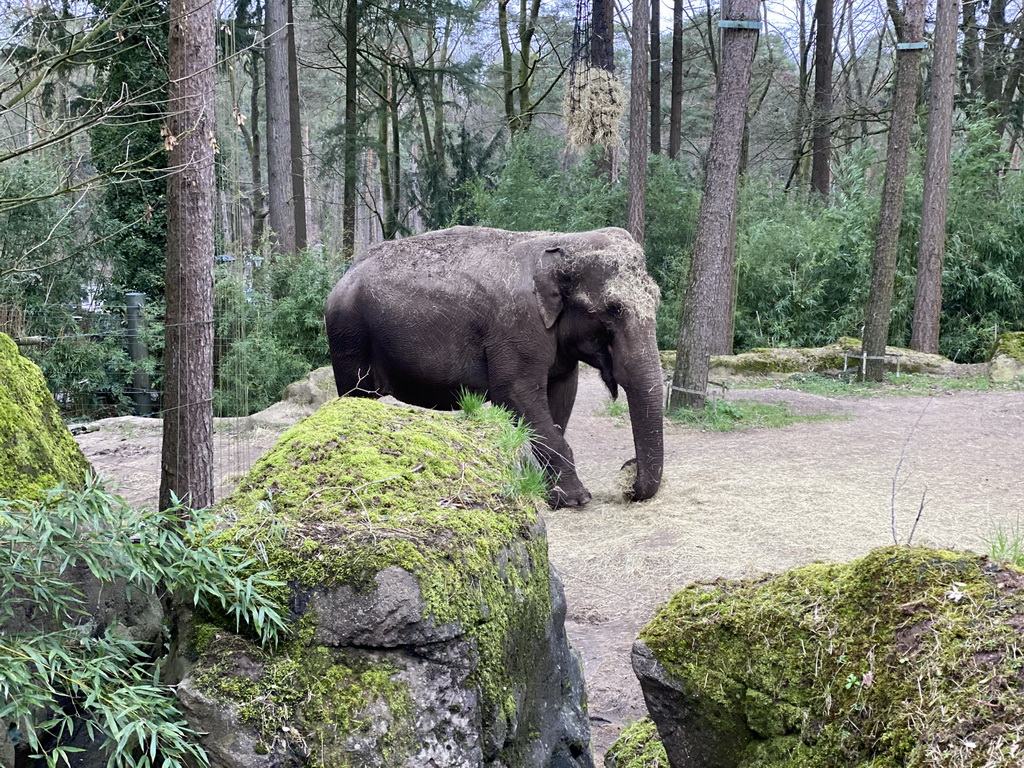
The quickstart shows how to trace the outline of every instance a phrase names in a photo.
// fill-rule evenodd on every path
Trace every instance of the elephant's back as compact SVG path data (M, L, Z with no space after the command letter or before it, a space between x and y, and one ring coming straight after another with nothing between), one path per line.
M434 276L446 276L482 270L494 271L511 266L514 259L512 249L516 244L546 234L537 232L517 232L481 227L458 226L449 229L434 231L411 237L382 243L368 250L355 261L353 267L371 263L382 276L426 272Z

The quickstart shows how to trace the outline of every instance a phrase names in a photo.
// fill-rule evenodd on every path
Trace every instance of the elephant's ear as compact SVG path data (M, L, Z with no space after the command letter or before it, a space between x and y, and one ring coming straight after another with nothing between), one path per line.
M559 247L546 248L544 253L538 261L534 273L534 291L536 296L541 317L546 328L550 329L556 321L563 308L563 295L557 267L557 257L563 253Z

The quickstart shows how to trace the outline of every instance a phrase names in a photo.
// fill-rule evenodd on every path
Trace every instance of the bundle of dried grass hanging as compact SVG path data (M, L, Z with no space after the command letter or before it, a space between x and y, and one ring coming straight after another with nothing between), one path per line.
M568 141L572 146L583 148L595 145L618 146L621 142L619 131L625 111L625 90L613 73L605 69L584 65L574 72L566 94L564 110Z

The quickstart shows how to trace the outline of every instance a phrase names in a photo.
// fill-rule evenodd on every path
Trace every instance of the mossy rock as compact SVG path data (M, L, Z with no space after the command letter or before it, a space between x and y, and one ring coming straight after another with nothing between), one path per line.
M604 758L605 768L670 768L668 758L654 723L650 718L643 718L624 729L617 740L609 749Z
M989 376L996 383L1007 383L1024 378L1024 332L1010 332L1001 334L998 338L993 348L989 363Z
M633 653L648 703L672 759L684 754L709 768L813 768L837 765L864 767L1020 766L1024 745L1024 660L1019 649L1024 620L1024 571L973 554L906 548L886 548L846 565L814 564L771 579L694 584L678 593L643 630Z
M275 652L262 651L233 633L233 622L196 624L187 651L198 662L189 682L190 696L232 702L238 720L256 743L267 748L291 732L291 749L314 744L309 765L413 765L430 748L439 765L455 759L446 748L479 756L480 764L529 765L521 756L539 748L530 739L546 730L530 700L544 666L552 623L552 590L544 531L535 500L508 493L519 456L504 437L508 419L478 418L387 405L373 399L335 399L289 430L255 466L238 490L218 506L227 523L218 541L264 554L271 571L282 584L275 597L298 626L295 638ZM432 677L444 677L448 699L426 704L415 686ZM467 744L451 746L455 721L471 725ZM367 754L387 755L381 763L366 759Z
M860 340L850 337L842 337L833 344L817 348L757 348L735 355L713 355L710 360L709 378L713 380L731 377L765 377L784 378L798 374L815 373L833 373L848 369L856 370L859 365L859 356L862 346ZM943 374L953 372L955 364L946 358L897 347L886 347L886 370L904 373L926 373ZM661 351L662 366L669 371L674 370L676 355L675 351Z
M57 406L40 369L32 362L21 355L11 337L0 333L0 498L32 500L40 499L46 491L62 484L67 487L82 488L90 465L62 420Z

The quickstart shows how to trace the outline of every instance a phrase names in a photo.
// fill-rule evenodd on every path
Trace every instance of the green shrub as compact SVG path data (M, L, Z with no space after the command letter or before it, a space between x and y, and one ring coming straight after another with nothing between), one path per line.
M288 259L276 258L264 263L262 259L249 259L249 265L237 262L219 267L215 291L216 382L214 411L220 416L246 415L263 409L280 399L283 389L313 369L328 364L329 356L323 317L326 298L343 269L341 261L311 248Z
M859 336L870 278L880 187L878 175L869 173L879 159L867 148L855 148L835 165L835 189L829 206L751 179L742 193L737 228L737 308L734 343L737 350L771 346L820 346L844 335ZM1016 175L1000 174L1006 161L989 121L968 119L959 129L952 161L941 323L940 353L962 362L983 362L997 330L1024 327L1024 182ZM889 344L907 347L911 335L921 208L920 146L908 176L898 254Z
M202 511L189 518L180 506L161 512L137 512L90 478L81 492L57 487L38 503L0 499L0 532L6 545L0 550L0 578L5 594L0 606L0 718L23 729L22 737L52 765L67 761L74 750L61 744L74 730L79 719L101 739L114 767L182 766L193 761L206 766L209 759L177 709L173 688L160 682L162 652L129 638L117 624L99 628L72 573L86 571L107 590L137 590L150 596L176 592L198 609L228 617L270 643L283 633L284 623L275 605L260 593L274 586L250 555L234 547L208 548L214 522L210 513ZM27 600L33 604L32 628L19 627L16 618Z

